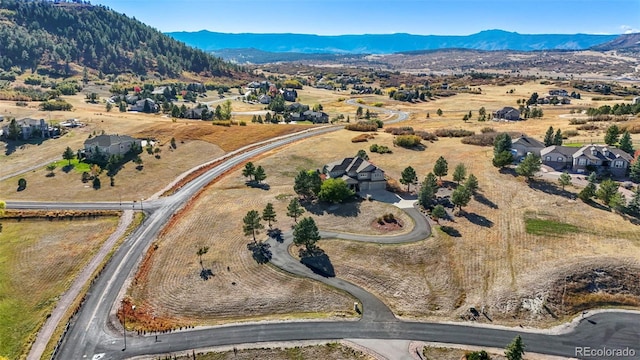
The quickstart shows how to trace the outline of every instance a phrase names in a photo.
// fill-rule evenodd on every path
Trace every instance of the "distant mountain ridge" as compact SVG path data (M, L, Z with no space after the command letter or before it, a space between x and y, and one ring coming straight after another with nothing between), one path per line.
M509 50L524 51L547 50L582 50L614 40L619 35L565 34L522 34L500 30L488 30L465 36L394 34L372 34L327 36L303 34L264 34L246 33L238 34L211 32L204 30L197 32L169 32L168 35L187 44L206 51L225 49L253 48L264 51L273 52L320 53L349 54L383 54L421 50L433 50L451 48L486 50Z
M608 42L591 47L593 50L606 51L610 50L633 49L640 49L640 33L633 33L629 34L624 34Z

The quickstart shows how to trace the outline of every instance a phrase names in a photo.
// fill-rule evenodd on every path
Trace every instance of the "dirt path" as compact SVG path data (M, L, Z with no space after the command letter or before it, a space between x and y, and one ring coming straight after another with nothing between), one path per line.
M39 331L35 341L31 348L27 360L40 360L46 347L59 323L76 298L78 297L85 284L90 280L91 276L112 249L118 240L124 233L133 220L133 210L125 210L122 215L115 231L107 240L96 254L76 278L69 289L63 294L43 326Z

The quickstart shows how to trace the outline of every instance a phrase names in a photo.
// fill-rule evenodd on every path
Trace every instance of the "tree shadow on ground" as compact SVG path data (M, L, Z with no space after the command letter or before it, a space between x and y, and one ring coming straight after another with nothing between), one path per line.
M585 202L586 204L599 210L607 211L609 212L612 210L606 206L596 202L592 200L587 200L589 201Z
M282 230L278 228L275 228L267 230L267 235L271 238L275 240L280 243L283 243L284 240Z
M203 268L200 273L200 277L205 281L215 276L212 271L211 269L205 269Z
M74 165L70 164L63 166L62 169L63 172L68 173L72 170L74 169Z
M321 201L315 202L303 202L301 205L309 212L315 215L324 215L325 213L337 216L344 217L357 217L360 213L360 208L362 200L355 197L353 197L340 204L334 204L322 202Z
M544 181L530 181L528 184L531 189L537 190L551 195L560 196L572 200L576 200L576 195L566 190L564 190L558 185Z
M471 213L465 212L463 216L469 221L474 224L477 225L484 227L491 228L494 224L492 221L481 215L475 213Z
M498 205L494 203L483 195L484 194L479 193L475 193L473 197L479 203L489 207L492 209L498 209Z
M335 277L335 271L330 259L326 253L320 248L314 247L309 251L306 249L301 249L299 253L301 258L300 262L306 266L315 273L324 277Z
M270 261L272 257L272 253L270 249L270 244L262 242L252 242L247 244L247 249L251 251L253 259L259 264L265 264Z
M499 171L501 174L510 175L514 177L516 177L518 176L515 170L515 167L502 167L504 168L500 168Z
M461 233L456 229L450 226L440 226L440 229L446 234L452 237L461 237Z
M246 181L245 184L249 187L253 188L260 189L267 191L270 189L270 185L266 183L258 183L252 180L250 181Z
M41 145L46 139L38 137L34 137L25 141L26 140L3 140L6 144L5 149L5 154L6 156L10 155L16 151L19 147L22 148L25 144L36 145Z
M400 147L402 148L415 151L425 151L427 148L427 146L421 143L412 147Z

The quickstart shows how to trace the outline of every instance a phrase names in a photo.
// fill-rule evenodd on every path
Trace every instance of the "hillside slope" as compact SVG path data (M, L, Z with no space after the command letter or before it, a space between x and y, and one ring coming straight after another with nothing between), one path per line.
M105 7L71 3L55 3L42 1L1 0L0 6L0 68L7 70L13 66L35 69L40 66L52 68L63 74L68 70L68 63L74 63L101 71L108 74L116 74L130 71L139 74L154 72L164 76L176 76L186 71L224 77L238 68L201 50L194 49L136 20L115 12Z
M593 50L605 51L614 50L631 49L640 50L640 33L634 33L630 34L624 34L608 42L592 47Z
M169 35L192 46L208 51L235 48L255 48L261 51L311 53L384 54L407 51L455 48L485 50L513 50L524 51L557 49L568 50L578 50L583 49L615 39L617 35L561 34L542 34L530 35L498 30L490 30L466 36L454 36L395 34L326 36L297 34L233 34L204 31L194 32L173 32Z

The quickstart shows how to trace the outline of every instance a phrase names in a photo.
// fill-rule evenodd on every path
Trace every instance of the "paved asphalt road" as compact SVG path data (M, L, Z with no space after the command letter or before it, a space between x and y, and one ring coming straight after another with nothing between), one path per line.
M123 350L123 338L118 332L113 318L119 293L126 289L126 280L135 270L147 248L169 219L182 205L206 184L232 167L245 161L255 155L312 134L302 134L259 147L230 159L183 187L173 196L143 203L149 214L143 225L134 232L115 253L102 275L90 289L85 303L72 323L58 354L57 359L91 359L96 355L103 359L123 359L138 355L167 353L210 346L273 341L357 338L382 339L404 339L466 344L502 348L520 332L516 330L503 330L460 325L398 321L390 312L383 311L373 316L367 315L367 305L364 309L365 314L360 321L330 322L286 322L225 326L170 333L157 336L159 341L155 343L155 336L135 336L131 333L127 338L127 349ZM562 335L547 335L521 332L528 351L565 356L575 356L575 346L606 347L610 349L632 347L640 356L640 315L627 313L606 313L595 315L581 322L573 332ZM45 208L111 208L115 203L93 204L44 204ZM7 208L18 208L21 203L9 202ZM42 208L43 204L32 203L26 206ZM330 132L336 128L325 128L318 132ZM426 231L417 224L418 231ZM383 303L381 308L388 308Z

